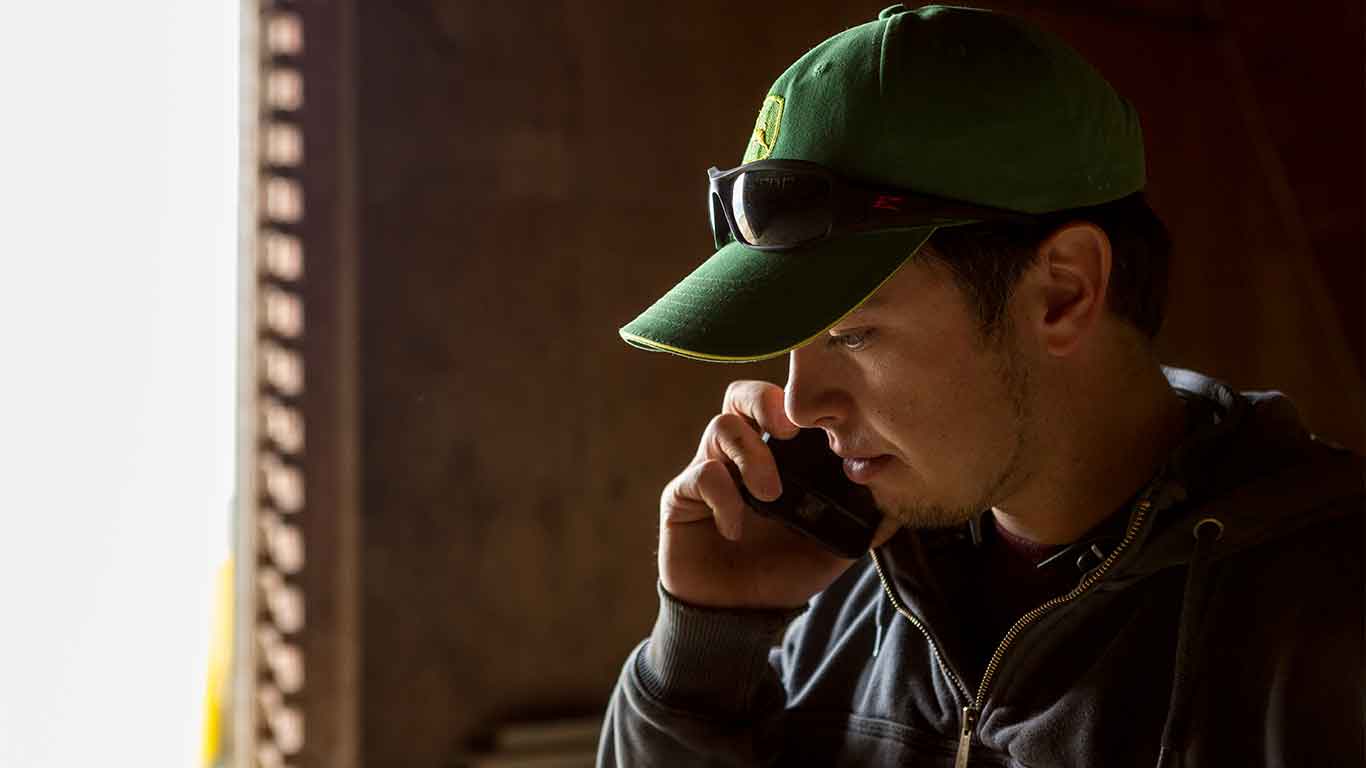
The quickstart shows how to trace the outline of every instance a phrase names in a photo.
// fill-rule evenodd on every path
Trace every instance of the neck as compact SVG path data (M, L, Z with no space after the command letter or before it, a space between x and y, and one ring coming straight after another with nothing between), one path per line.
M1050 387L1052 397L1035 401L1044 412L1035 412L1029 432L1033 450L1025 452L1035 460L1025 469L1022 485L992 509L998 524L1013 534L1041 544L1070 544L1113 513L1152 478L1186 431L1184 402L1172 390L1155 361L1141 366L1110 377L1075 377ZM1077 381L1087 382L1082 386L1066 386Z

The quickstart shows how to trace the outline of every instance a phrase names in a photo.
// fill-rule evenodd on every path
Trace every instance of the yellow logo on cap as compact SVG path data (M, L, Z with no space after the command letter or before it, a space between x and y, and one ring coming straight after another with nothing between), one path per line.
M764 101L756 121L753 133L741 163L747 163L768 158L771 154L778 138L784 105L783 97L776 95L768 95Z

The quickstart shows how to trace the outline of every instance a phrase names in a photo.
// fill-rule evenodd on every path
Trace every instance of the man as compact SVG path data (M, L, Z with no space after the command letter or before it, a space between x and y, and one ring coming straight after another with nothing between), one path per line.
M620 333L631 344L705 360L742 361L789 355L787 386L749 380L732 383L693 460L662 492L659 545L661 611L651 636L628 659L609 708L600 749L600 764L1144 766L1361 765L1363 668L1362 465L1358 457L1318 441L1300 426L1291 403L1276 393L1237 393L1197 373L1159 367L1151 342L1161 322L1169 242L1145 201L1142 141L1136 113L1089 65L1057 39L1008 16L956 7L893 8L811 50L778 79L765 100L740 168L711 174L716 254ZM850 481L867 488L883 518L865 558L847 560L746 505L737 482L762 501L784 492L763 432L789 439L802 428L823 430Z

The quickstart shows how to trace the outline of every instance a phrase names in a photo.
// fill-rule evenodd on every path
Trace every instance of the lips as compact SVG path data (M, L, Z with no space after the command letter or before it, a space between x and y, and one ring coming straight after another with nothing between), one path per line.
M852 435L847 435L847 439L839 439L833 432L826 430L831 450L843 460L843 470L847 478L856 483L865 484L890 464L893 458L890 454L874 454L858 444L864 441L855 441Z
M845 458L843 462L844 473L851 481L861 484L865 484L886 467L892 458L889 454L869 457L857 458Z

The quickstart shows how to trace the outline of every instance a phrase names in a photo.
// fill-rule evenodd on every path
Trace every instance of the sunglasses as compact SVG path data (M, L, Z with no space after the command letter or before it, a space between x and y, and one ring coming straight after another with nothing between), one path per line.
M760 160L723 171L713 167L708 170L711 226L717 250L733 240L760 251L786 251L830 236L873 230L957 225L994 220L1030 218L1024 214L891 188L866 185L843 179L820 164L795 160Z

